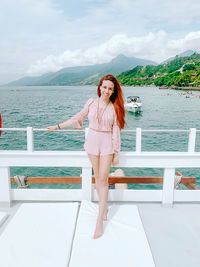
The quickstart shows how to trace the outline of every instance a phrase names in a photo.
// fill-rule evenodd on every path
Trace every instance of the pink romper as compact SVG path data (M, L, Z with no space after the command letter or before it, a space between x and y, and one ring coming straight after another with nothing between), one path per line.
M85 141L84 146L85 151L89 154L98 155L103 156L101 155L113 154L115 151L120 152L120 129L117 123L116 119L117 119L115 111L114 106L111 101L106 108L101 118L100 125L98 125L97 112L97 106L95 103L93 98L90 98L86 103L83 109L71 118L73 125L74 129L82 129L83 122L87 115L89 120L89 131Z

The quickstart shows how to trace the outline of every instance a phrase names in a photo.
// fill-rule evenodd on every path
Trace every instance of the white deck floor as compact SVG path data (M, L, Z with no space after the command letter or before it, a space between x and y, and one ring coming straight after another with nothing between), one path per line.
M200 203L194 203L174 204L173 208L165 208L159 203L131 203L137 205L144 228L151 250L155 263L157 267L178 267L176 266L186 267L190 266L195 267L200 267L200 256L199 258L200 250ZM13 202L12 207L8 209L0 207L0 211L5 211L10 214L9 218L0 226L0 236L3 231L21 204L21 202ZM109 206L114 204L118 204L122 205L127 204L132 204L129 202L114 202L116 203L108 202ZM110 257L115 257L115 255L110 255Z

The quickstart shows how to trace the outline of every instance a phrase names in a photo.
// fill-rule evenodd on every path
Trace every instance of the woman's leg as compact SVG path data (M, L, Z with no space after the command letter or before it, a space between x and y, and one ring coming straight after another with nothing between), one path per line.
M99 198L98 184L99 170L99 164L100 156L92 155L93 154L88 154L88 156L90 160L94 171L95 181L95 185L97 192Z
M99 195L99 212L96 227L94 235L94 238L96 238L100 237L103 233L103 220L105 213L107 210L108 189L108 178L110 170L113 154L109 154L109 155L100 156L99 167L98 187Z
M98 197L99 200L99 186L98 182L99 178L99 170L100 160L100 156L92 155L93 154L88 154L88 156L90 160L94 171L95 181L95 185ZM105 210L103 219L106 220L107 220L107 207Z

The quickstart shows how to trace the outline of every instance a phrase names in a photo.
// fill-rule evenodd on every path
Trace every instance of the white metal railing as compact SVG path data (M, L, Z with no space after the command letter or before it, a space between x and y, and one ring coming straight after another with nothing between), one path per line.
M33 129L31 126L26 128L1 128L1 130L22 131L27 131L27 150L0 150L0 202L10 205L12 200L31 201L80 201L83 199L98 201L96 190L92 190L92 167L85 151L34 151L34 131L46 131L46 129ZM120 152L120 162L118 167L145 168L163 168L163 190L141 190L125 189L109 190L109 201L143 201L147 202L151 201L162 202L163 205L168 205L172 206L173 202L200 201L200 190L174 190L175 168L200 168L200 152L195 152L195 147L196 133L200 131L193 128L189 130L143 130L139 127L135 130L123 130L123 132L136 132L136 150L133 152ZM82 189L11 189L10 182L10 167L15 166L44 167L82 167ZM141 152L142 132L189 132L188 148L188 152ZM87 136L88 128L84 130L59 130L59 132L66 131L84 131Z

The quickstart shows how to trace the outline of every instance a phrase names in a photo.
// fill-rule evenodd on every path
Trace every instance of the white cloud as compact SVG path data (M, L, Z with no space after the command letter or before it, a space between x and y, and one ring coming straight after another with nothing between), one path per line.
M138 37L133 36L131 37L124 34L119 34L112 37L107 41L97 46L92 47L84 50L68 50L61 54L57 56L51 55L43 59L38 61L34 64L29 67L27 74L40 74L45 73L51 71L57 71L65 67L88 65L102 63L110 61L114 57L120 54L123 54L130 57L136 57L154 60L155 62L160 62L170 57L183 52L188 49L195 50L195 51L199 50L200 38L200 31L188 33L184 38L176 39L170 39L165 31L161 30L156 33L151 32L146 35Z
M1 0L0 33L1 31L0 44L0 73L5 73L5 78L10 74L23 76L27 73L43 73L47 71L55 71L65 66L70 66L100 63L108 61L119 53L123 53L129 56L135 56L152 59L158 61L179 52L179 50L192 48L192 41L197 47L198 39L186 40L185 37L190 33L199 31L200 19L200 0L170 0L166 1L154 0L77 0L73 2L69 0L20 0L16 1L10 0ZM157 49L157 54L153 51Z
M170 40L168 43L168 47L169 51L184 51L190 49L197 51L199 51L200 47L200 31L195 31L197 32L191 32L186 35L185 36L185 37L175 40Z

